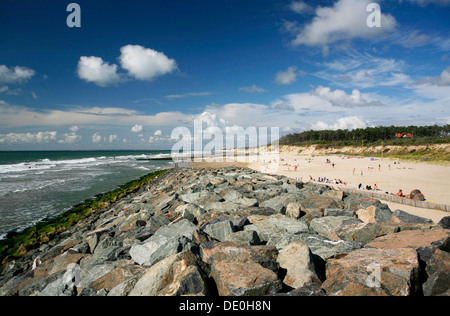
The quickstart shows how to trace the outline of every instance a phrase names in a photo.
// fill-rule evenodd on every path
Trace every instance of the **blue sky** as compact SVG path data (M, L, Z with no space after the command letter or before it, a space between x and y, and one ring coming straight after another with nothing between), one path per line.
M225 132L234 127L280 127L281 134L312 129L350 129L370 126L446 124L450 123L449 107L450 99L450 0L389 0L377 1L381 10L381 27L370 28L367 23L369 0L279 1L275 0L153 1L76 1L80 8L81 27L69 28L65 21L71 13L65 10L71 1L46 1L2 0L0 8L0 150L97 149L170 149L174 142L170 137L174 128L184 126L191 129L195 119L203 119L204 128L219 128Z

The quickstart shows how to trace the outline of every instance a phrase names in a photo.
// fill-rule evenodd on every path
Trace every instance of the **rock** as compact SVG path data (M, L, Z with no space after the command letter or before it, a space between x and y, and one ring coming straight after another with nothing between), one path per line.
M343 216L352 217L356 217L356 215L355 211L351 210L343 209L331 209L327 208L324 212L324 216Z
M305 198L300 200L299 202L303 211L307 210L312 211L317 211L324 212L325 209L343 209L343 203L339 200L329 197L322 195L310 194Z
M443 217L438 223L440 225L444 228L446 229L450 229L450 216L445 216L447 217Z
M370 242L376 238L387 234L396 231L396 226L383 225L383 223L361 223L355 222L345 221L335 230L335 234L341 239L349 241L355 241L364 245Z
M169 296L192 295L208 295L208 290L205 278L200 269L196 258L191 252L188 251L170 256L150 267L135 284L134 288L130 291L129 296Z
M413 215L401 210L395 210L393 214L394 217L404 223L421 224L430 224L434 222L432 220L417 216Z
M258 245L261 243L258 235L256 231L241 231L233 233L226 238L225 241L227 241L249 245Z
M273 294L277 292L281 289L281 281L277 278L278 264L276 260L278 252L274 246L250 246L228 242L209 242L201 245L201 256L203 261L211 266L211 270L210 275L216 283L219 295L245 296L255 295L259 296Z
M280 251L292 242L298 240L303 241L310 249L313 254L318 256L325 260L335 257L341 257L345 255L354 250L362 248L362 244L356 242L350 241L346 241L342 240L334 241L324 236L316 234L304 233L296 235L286 234L275 236L268 241L266 245L273 245Z
M211 276L214 280L217 286L218 294L221 296L261 296L273 294L277 292L281 289L281 283L276 274L272 271L263 267L257 263L252 261L244 262L239 262L215 261L211 268Z
M441 295L449 292L450 286L450 266L448 266L443 269L437 271L430 276L427 281L423 284L422 288L424 296L432 296Z
M444 270L450 268L450 253L443 251L439 249L433 249L432 252L431 257L426 263L426 273L430 276L436 272L440 270Z
M358 224L363 222L358 219L353 217L343 216L326 216L328 217L314 218L310 223L310 227L316 232L333 240L338 240L342 239L335 233L341 225L345 222L348 224L353 223Z
M285 216L293 218L297 219L299 218L304 214L302 214L300 206L298 203L289 203L286 208Z
M306 244L299 240L291 243L286 247L280 251L276 261L280 264L280 268L286 270L286 274L283 280L283 283L292 288L298 288L312 282L321 283L316 273L311 251Z
M109 292L114 288L123 283L130 280L137 279L145 272L145 268L132 264L114 268L97 279L89 284L89 289L101 290L105 290Z
M215 262L223 261L236 262L244 262L253 261L265 267L272 269L273 271L277 271L278 267L276 260L278 253L277 249L273 246L266 245L256 246L245 245L231 242L220 242L212 241L201 245L201 257L204 262L208 264L212 264Z
M379 204L370 206L365 209L360 209L356 211L357 217L366 223L386 222L390 222L392 217L392 213L387 205L383 204Z
M284 212L288 204L290 203L299 201L301 199L301 195L296 194L292 193L286 193L288 194L283 194L272 198L261 203L260 204L261 207L267 207L271 208L277 212L280 213Z
M405 247L417 248L426 246L430 246L434 243L448 241L450 237L450 231L443 229L431 229L426 231L418 230L409 230L403 231L396 233L391 233L381 237L376 238L371 242L367 244L367 246L379 248L407 248Z
M224 221L221 221L213 224L207 225L204 231L209 235L214 238L220 241L226 241L229 236L233 233L234 233L234 226L232 222L228 220Z
M285 233L296 234L307 232L309 232L309 228L307 224L300 220L297 220L293 218L289 218L280 214L266 217L261 220L252 222L252 225L248 225L244 227L244 231L250 231L255 230L259 237L262 242L267 241L274 235L280 235Z
M399 296L405 296L417 294L419 290L419 264L416 251L410 248L384 249L366 248L353 251L343 258L328 260L326 267L327 279L322 285L328 295L337 296L384 296L388 295Z
M313 283L311 283L304 286L295 289L286 293L278 293L273 296L327 296L325 292L321 287L319 284Z
M164 255L163 250L177 251L181 247L193 247L194 243L190 244L188 240L192 240L194 231L197 227L186 219L180 221L171 225L165 226L161 228L152 236L143 242L134 244L130 250L130 254L135 262L141 265L151 265L155 263L157 259L161 259ZM160 247L162 249L157 253L156 253ZM180 238L185 236L187 239Z

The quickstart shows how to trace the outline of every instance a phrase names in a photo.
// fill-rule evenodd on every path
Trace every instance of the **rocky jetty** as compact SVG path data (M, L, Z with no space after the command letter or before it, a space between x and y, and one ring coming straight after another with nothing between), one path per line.
M98 210L69 229L55 235L47 242L17 258L7 258L0 267L0 295L43 296L129 296L156 295L245 296L284 295L288 296L391 295L450 295L450 233L447 220L438 225L401 211L392 212L384 203L359 195L351 195L312 183L303 183L281 176L263 174L246 168L227 167L218 169L179 168L170 170L144 186L143 190L129 195L103 209Z

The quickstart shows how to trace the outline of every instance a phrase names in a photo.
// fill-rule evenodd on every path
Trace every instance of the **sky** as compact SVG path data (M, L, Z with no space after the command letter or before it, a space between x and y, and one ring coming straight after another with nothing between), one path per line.
M202 131L221 131L225 135L239 128L279 128L280 135L308 130L365 128L372 126L450 124L450 0L329 0L307 1L265 0L176 0L154 1L148 0L118 1L91 0L65 1L1 0L0 5L0 150L35 150L170 149L178 141L171 134L180 127L193 132L194 122L201 122Z

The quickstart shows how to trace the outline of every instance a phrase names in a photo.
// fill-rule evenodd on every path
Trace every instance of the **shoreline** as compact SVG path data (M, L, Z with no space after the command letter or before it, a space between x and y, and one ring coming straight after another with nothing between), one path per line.
M155 171L119 186L115 189L111 191L99 194L92 198L73 206L68 210L54 217L42 220L20 231L11 231L6 233L5 239L0 240L0 264L9 256L15 257L36 248L41 244L50 241L52 237L78 224L78 222L88 217L98 210L102 210L108 207L112 204L133 193L138 192L144 188L142 187L163 174L170 169L164 169Z
M285 176L294 180L299 180L306 183L310 182L329 185L336 188L342 187L356 189L359 183L372 186L376 184L380 188L380 192L397 193L401 188L405 195L415 189L419 189L424 194L427 201L450 205L450 196L447 195L447 191L450 186L450 165L439 162L423 161L425 162L388 158L376 158L357 156L350 156L339 154L323 154L319 151L311 151L298 153L298 148L291 146L280 146L280 160L278 170L265 173ZM377 197L390 207L392 211L399 209L414 215L430 219L437 224L443 217L449 216L450 212L439 210L412 206L393 202ZM201 162L192 162L188 165L194 168L217 168L229 166L247 167L256 171L263 171L267 165L259 161L253 162L209 162L205 160ZM332 180L340 180L347 184L336 185L317 181L319 177L325 177ZM360 191L362 195L375 191L364 190ZM250 149L254 154L258 149ZM244 151L237 149L237 153ZM297 164L297 170L294 169ZM355 168L355 174L352 173Z

